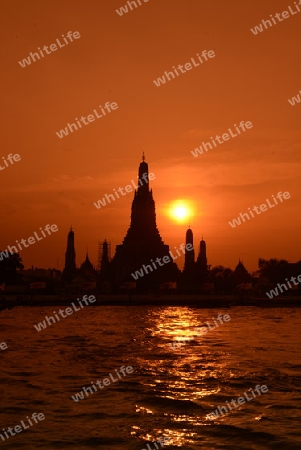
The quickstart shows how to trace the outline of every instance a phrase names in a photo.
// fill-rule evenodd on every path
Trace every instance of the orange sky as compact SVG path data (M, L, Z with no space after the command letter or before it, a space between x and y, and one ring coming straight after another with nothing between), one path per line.
M164 215L164 211L172 201L182 198L195 203L196 213L191 223L197 248L202 235L207 242L208 264L235 267L239 256L250 271L256 270L258 257L294 260L301 259L300 214L300 128L301 104L292 107L287 101L301 90L300 32L301 12L255 36L249 30L271 15L294 6L291 0L267 0L263 2L243 1L151 0L121 17L114 11L125 4L126 0L45 2L29 1L6 2L1 11L1 53L2 147L0 161L10 153L19 153L22 160L0 172L1 192L1 250L21 239L26 239L47 224L58 224L58 232L20 252L25 266L56 267L63 268L67 233L72 223L75 233L77 264L83 262L87 245L92 262L96 265L98 240L111 239L114 254L116 244L121 243L129 224L132 193L99 210L92 203L136 178L143 149L150 169L157 176L151 183L156 204L157 224L163 240L172 248L184 242L187 224L177 224ZM77 117L86 116L108 101L117 103L119 109L60 140L55 133ZM190 152L212 136L222 134L242 120L253 122L253 128L196 158ZM232 230L227 222L280 192L289 191L292 198ZM204 50L216 52L214 58L158 88L152 82L175 65L184 64ZM45 45L49 46L69 31L78 31L82 37L22 69L18 62Z

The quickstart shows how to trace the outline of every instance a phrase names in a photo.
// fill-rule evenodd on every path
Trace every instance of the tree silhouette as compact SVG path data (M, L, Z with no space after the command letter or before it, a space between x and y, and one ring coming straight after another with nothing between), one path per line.
M22 260L18 253L9 254L9 256L7 257L3 257L3 258L0 262L0 282L2 283L4 282L8 284L14 284L20 280L20 278L17 272L18 269L23 269L24 265L22 264ZM0 251L0 256L1 254L1 249Z
M230 294L235 284L233 278L233 272L230 268L226 268L220 265L213 267L210 271L209 277L210 281L214 283L215 291L216 293L221 294Z
M285 260L279 260L274 258L269 260L264 260L266 259L259 258L258 265L259 268L258 273L260 278L268 279L271 283L275 285L279 282L284 281L286 277L290 278L294 274L295 270L289 262Z

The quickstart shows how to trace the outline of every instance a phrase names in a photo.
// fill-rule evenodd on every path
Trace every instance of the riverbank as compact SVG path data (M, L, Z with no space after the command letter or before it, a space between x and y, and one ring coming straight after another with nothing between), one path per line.
M239 298L236 296L212 296L190 295L182 295L178 294L172 295L140 295L136 294L134 295L96 295L97 301L92 305L88 305L93 307L98 306L166 306L181 307L204 308L228 308L236 306L251 306L268 308L301 307L301 297L279 297L272 299L268 299L265 297L249 297ZM20 306L28 307L41 306L68 306L78 298L81 299L81 296L36 295L28 295L24 296L3 296L0 306L0 310Z

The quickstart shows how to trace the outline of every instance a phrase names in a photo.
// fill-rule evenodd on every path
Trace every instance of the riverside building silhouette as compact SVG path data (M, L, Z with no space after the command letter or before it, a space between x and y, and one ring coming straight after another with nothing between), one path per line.
M97 277L97 272L95 268L93 266L90 260L88 255L88 251L87 250L85 260L81 265L78 271L79 276L81 276L84 280L95 281L96 281Z

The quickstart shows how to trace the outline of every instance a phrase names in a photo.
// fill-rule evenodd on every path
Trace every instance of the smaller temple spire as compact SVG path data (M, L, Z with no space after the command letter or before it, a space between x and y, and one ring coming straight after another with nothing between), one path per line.
M143 163L145 160L145 154L143 150L142 159Z
M65 265L63 273L63 278L69 282L75 277L76 273L76 257L75 250L74 237L74 233L71 226L71 228L67 237L67 246L65 256Z
M193 247L193 232L189 224L189 227L186 232L186 249L188 244L192 247L191 248L188 252L186 251L185 251L184 272L187 276L192 276L194 271L194 261L195 255Z

